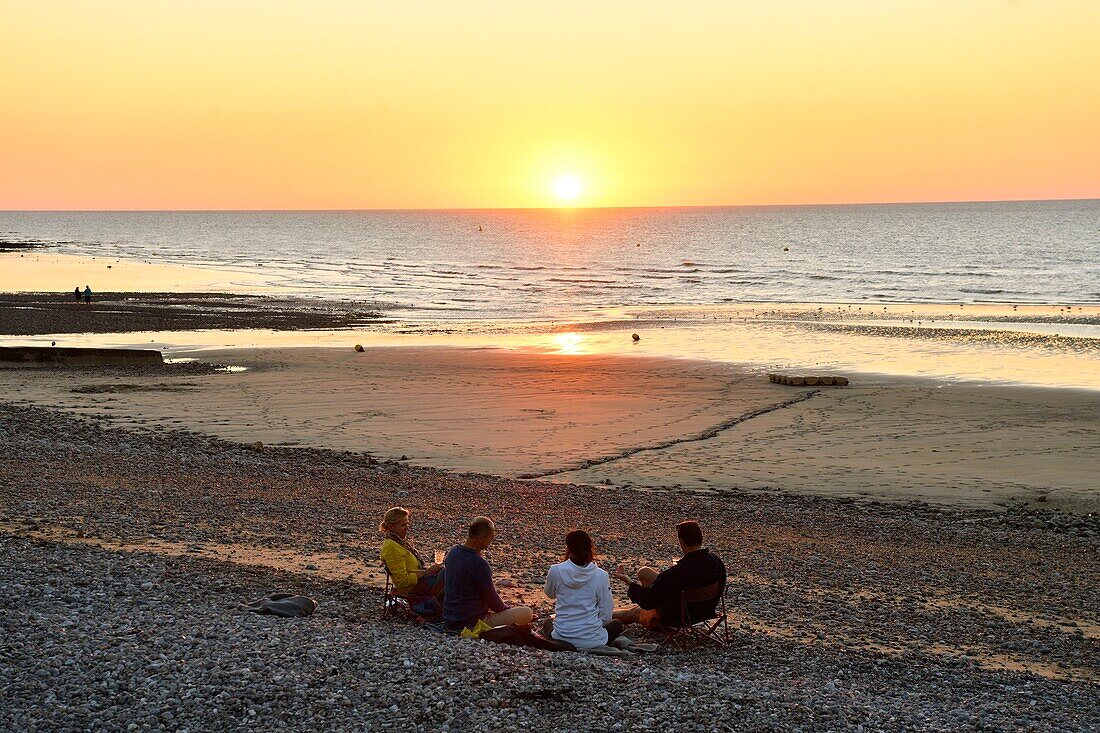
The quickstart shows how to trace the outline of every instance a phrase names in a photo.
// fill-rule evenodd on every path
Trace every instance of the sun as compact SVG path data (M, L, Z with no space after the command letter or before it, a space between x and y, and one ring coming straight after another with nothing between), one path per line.
M582 191L582 186L581 182L575 175L569 174L565 174L560 176L553 181L553 190L556 196L560 199L568 201L576 199Z

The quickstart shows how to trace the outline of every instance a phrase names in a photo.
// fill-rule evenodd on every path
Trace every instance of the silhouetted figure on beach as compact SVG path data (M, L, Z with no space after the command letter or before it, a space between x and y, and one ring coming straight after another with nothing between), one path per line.
M661 573L650 567L643 567L638 571L636 579L632 579L621 564L612 576L628 584L628 597L638 605L615 611L612 617L625 623L639 623L647 627L675 625L713 617L720 593L713 600L687 607L690 619L682 619L681 596L684 590L704 587L720 582L720 590L725 585L726 569L721 560L704 548L701 529L696 521L685 521L676 526L679 545L685 555L673 566Z
M90 286L86 285L83 293L84 303L89 304L91 303L92 296L92 292Z
M74 299L78 304L81 300L81 291L78 285L74 290Z

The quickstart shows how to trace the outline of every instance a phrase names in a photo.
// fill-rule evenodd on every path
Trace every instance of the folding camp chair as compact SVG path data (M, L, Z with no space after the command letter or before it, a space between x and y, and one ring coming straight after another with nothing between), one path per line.
M726 585L724 579L706 586L684 589L681 594L681 624L661 624L657 629L666 636L660 645L671 644L683 651L703 643L712 642L721 647L727 646L730 640L725 593ZM711 602L718 600L714 613L707 618L699 618L690 614L691 607Z
M383 620L393 617L403 617L407 618L416 616L406 598L398 594L387 565L383 560L381 564L385 577L382 613Z

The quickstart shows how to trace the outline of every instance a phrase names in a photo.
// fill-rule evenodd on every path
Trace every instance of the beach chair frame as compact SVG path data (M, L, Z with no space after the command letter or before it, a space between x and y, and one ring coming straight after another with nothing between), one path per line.
M394 618L412 618L416 616L406 598L396 592L388 566L382 560L381 565L384 573L385 581L382 608L382 620Z
M672 625L660 624L656 629L664 636L659 646L671 645L682 651L686 651L704 644L713 643L719 647L724 648L730 644L730 637L726 596L727 584L724 579L707 586L684 589L680 596L681 619L690 619L688 603L703 603L717 598L718 602L713 616L693 622Z

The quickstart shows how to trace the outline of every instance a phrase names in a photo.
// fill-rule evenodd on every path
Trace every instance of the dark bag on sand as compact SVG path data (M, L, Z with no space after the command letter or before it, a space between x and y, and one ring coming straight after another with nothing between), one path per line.
M240 606L240 610L253 612L264 615L273 615L286 618L297 617L305 617L313 614L318 604L312 599L304 596L285 593L277 593Z
M537 648L549 651L575 651L574 647L570 644L542 636L533 631L530 625L521 626L514 624L504 625L481 632L478 638L489 642Z

